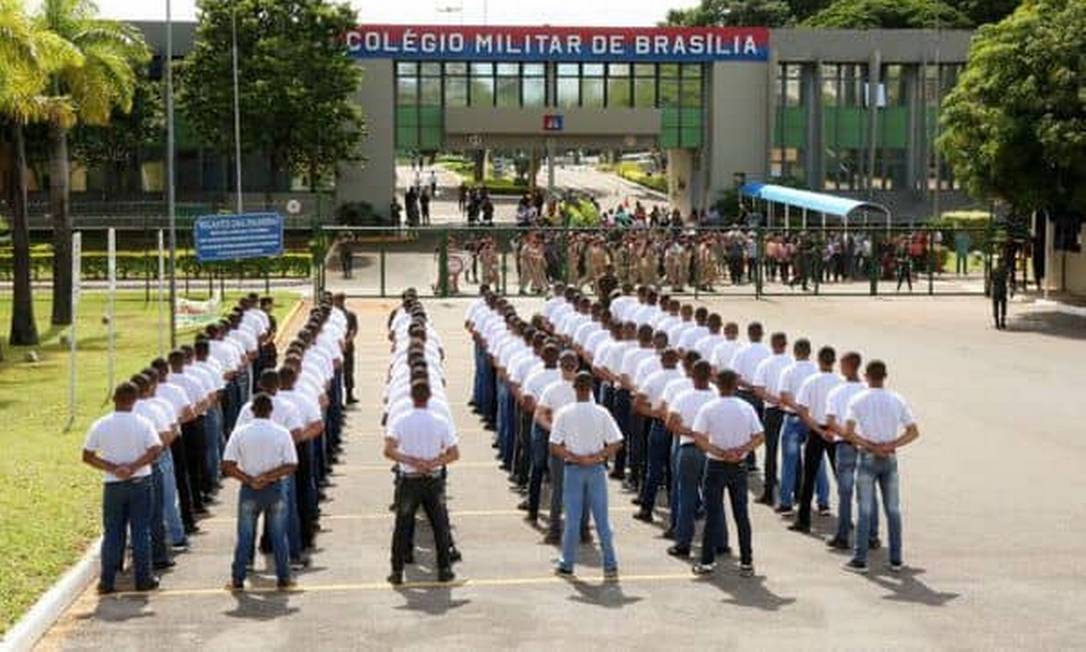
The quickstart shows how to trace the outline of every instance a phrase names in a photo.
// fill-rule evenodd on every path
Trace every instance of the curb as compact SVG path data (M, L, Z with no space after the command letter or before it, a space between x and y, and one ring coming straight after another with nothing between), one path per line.
M0 652L31 651L38 641L50 630L60 617L83 592L96 576L101 543L101 536L90 544L81 559L73 566L43 595L31 607L0 640Z

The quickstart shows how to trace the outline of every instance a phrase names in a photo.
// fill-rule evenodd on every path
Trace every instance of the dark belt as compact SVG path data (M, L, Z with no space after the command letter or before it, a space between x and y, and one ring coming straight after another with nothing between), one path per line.
M679 448L685 448L689 447L696 446L696 442L689 442L687 443L680 443Z

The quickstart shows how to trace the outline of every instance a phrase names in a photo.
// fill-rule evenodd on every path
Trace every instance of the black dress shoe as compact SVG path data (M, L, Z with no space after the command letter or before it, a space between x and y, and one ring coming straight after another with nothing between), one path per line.
M414 555L413 551L407 553L404 557L404 563L408 565L413 565L415 562Z
M449 568L439 569L437 580L438 578L438 582L445 583L454 581L456 577L455 573Z
M389 583L395 586L402 585L404 580L402 571L393 571L386 578Z
M134 589L138 592L145 592L157 590L159 587L159 580L156 578L151 578L148 582L144 583L137 583Z
M449 557L451 563L456 563L462 561L462 554L456 547L450 548Z
M842 539L838 537L835 537L827 541L827 547L838 550L848 550L850 547L849 543L847 539Z
M674 545L667 549L667 554L671 556L684 559L689 558L690 554L690 548L682 547L678 545Z
M787 527L791 531L803 533L809 533L811 528L810 524L796 522L791 525Z
M675 536L674 529L669 528L661 534L661 538L669 540L674 540Z
M176 562L172 560L164 560L166 561L157 562L152 565L153 570L163 570L171 568L176 566Z
M637 511L633 516L634 519L648 523L653 523L653 516L651 512L643 511Z

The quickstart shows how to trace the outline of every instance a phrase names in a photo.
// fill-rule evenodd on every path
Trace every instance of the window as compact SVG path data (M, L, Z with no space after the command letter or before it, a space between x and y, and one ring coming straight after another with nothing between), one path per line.
M581 106L596 108L602 108L604 105L604 68L603 64L582 64L581 92Z
M478 77L473 74L470 81L470 105L474 107L494 106L495 85L493 76Z
M546 68L544 64L525 63L522 68L522 99L524 107L543 107L546 103Z
M773 134L773 144L770 150L770 173L773 177L795 180L802 182L807 181L803 165L807 144L807 119L802 81L804 65L783 63L778 66L778 73L774 90L775 94L776 113Z
M520 93L519 64L513 63L499 63L497 66L497 83L496 104L500 107L520 107Z
M821 71L822 80L823 112L824 177L823 188L833 190L863 190L869 171L868 159L870 119L867 92L869 83L866 64L823 64Z
M634 64L634 106L641 108L652 108L657 106L657 99L656 66L653 64Z
M450 107L466 107L468 103L467 90L467 76L452 76L447 74L444 81L445 89L445 106Z
M418 104L419 92L418 93L419 82L417 77L413 75L411 76L401 76L397 78L396 95L397 105L402 106L413 106Z
M557 93L557 106L564 108L575 107L580 105L579 64L558 64Z

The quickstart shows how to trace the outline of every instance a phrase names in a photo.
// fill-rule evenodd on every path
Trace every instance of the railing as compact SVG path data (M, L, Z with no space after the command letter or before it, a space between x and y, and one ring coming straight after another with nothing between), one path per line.
M479 284L485 282L504 294L532 294L559 280L589 288L605 262L613 265L617 282L657 284L672 294L738 296L870 296L886 294L977 295L986 293L994 257L1007 235L996 227L956 229L887 227L883 225L861 228L830 227L801 230L705 228L691 229L603 229L484 227L319 227L318 239L328 253L315 272L316 288L339 290L358 297L385 297L415 286L422 294L443 297L476 295Z

